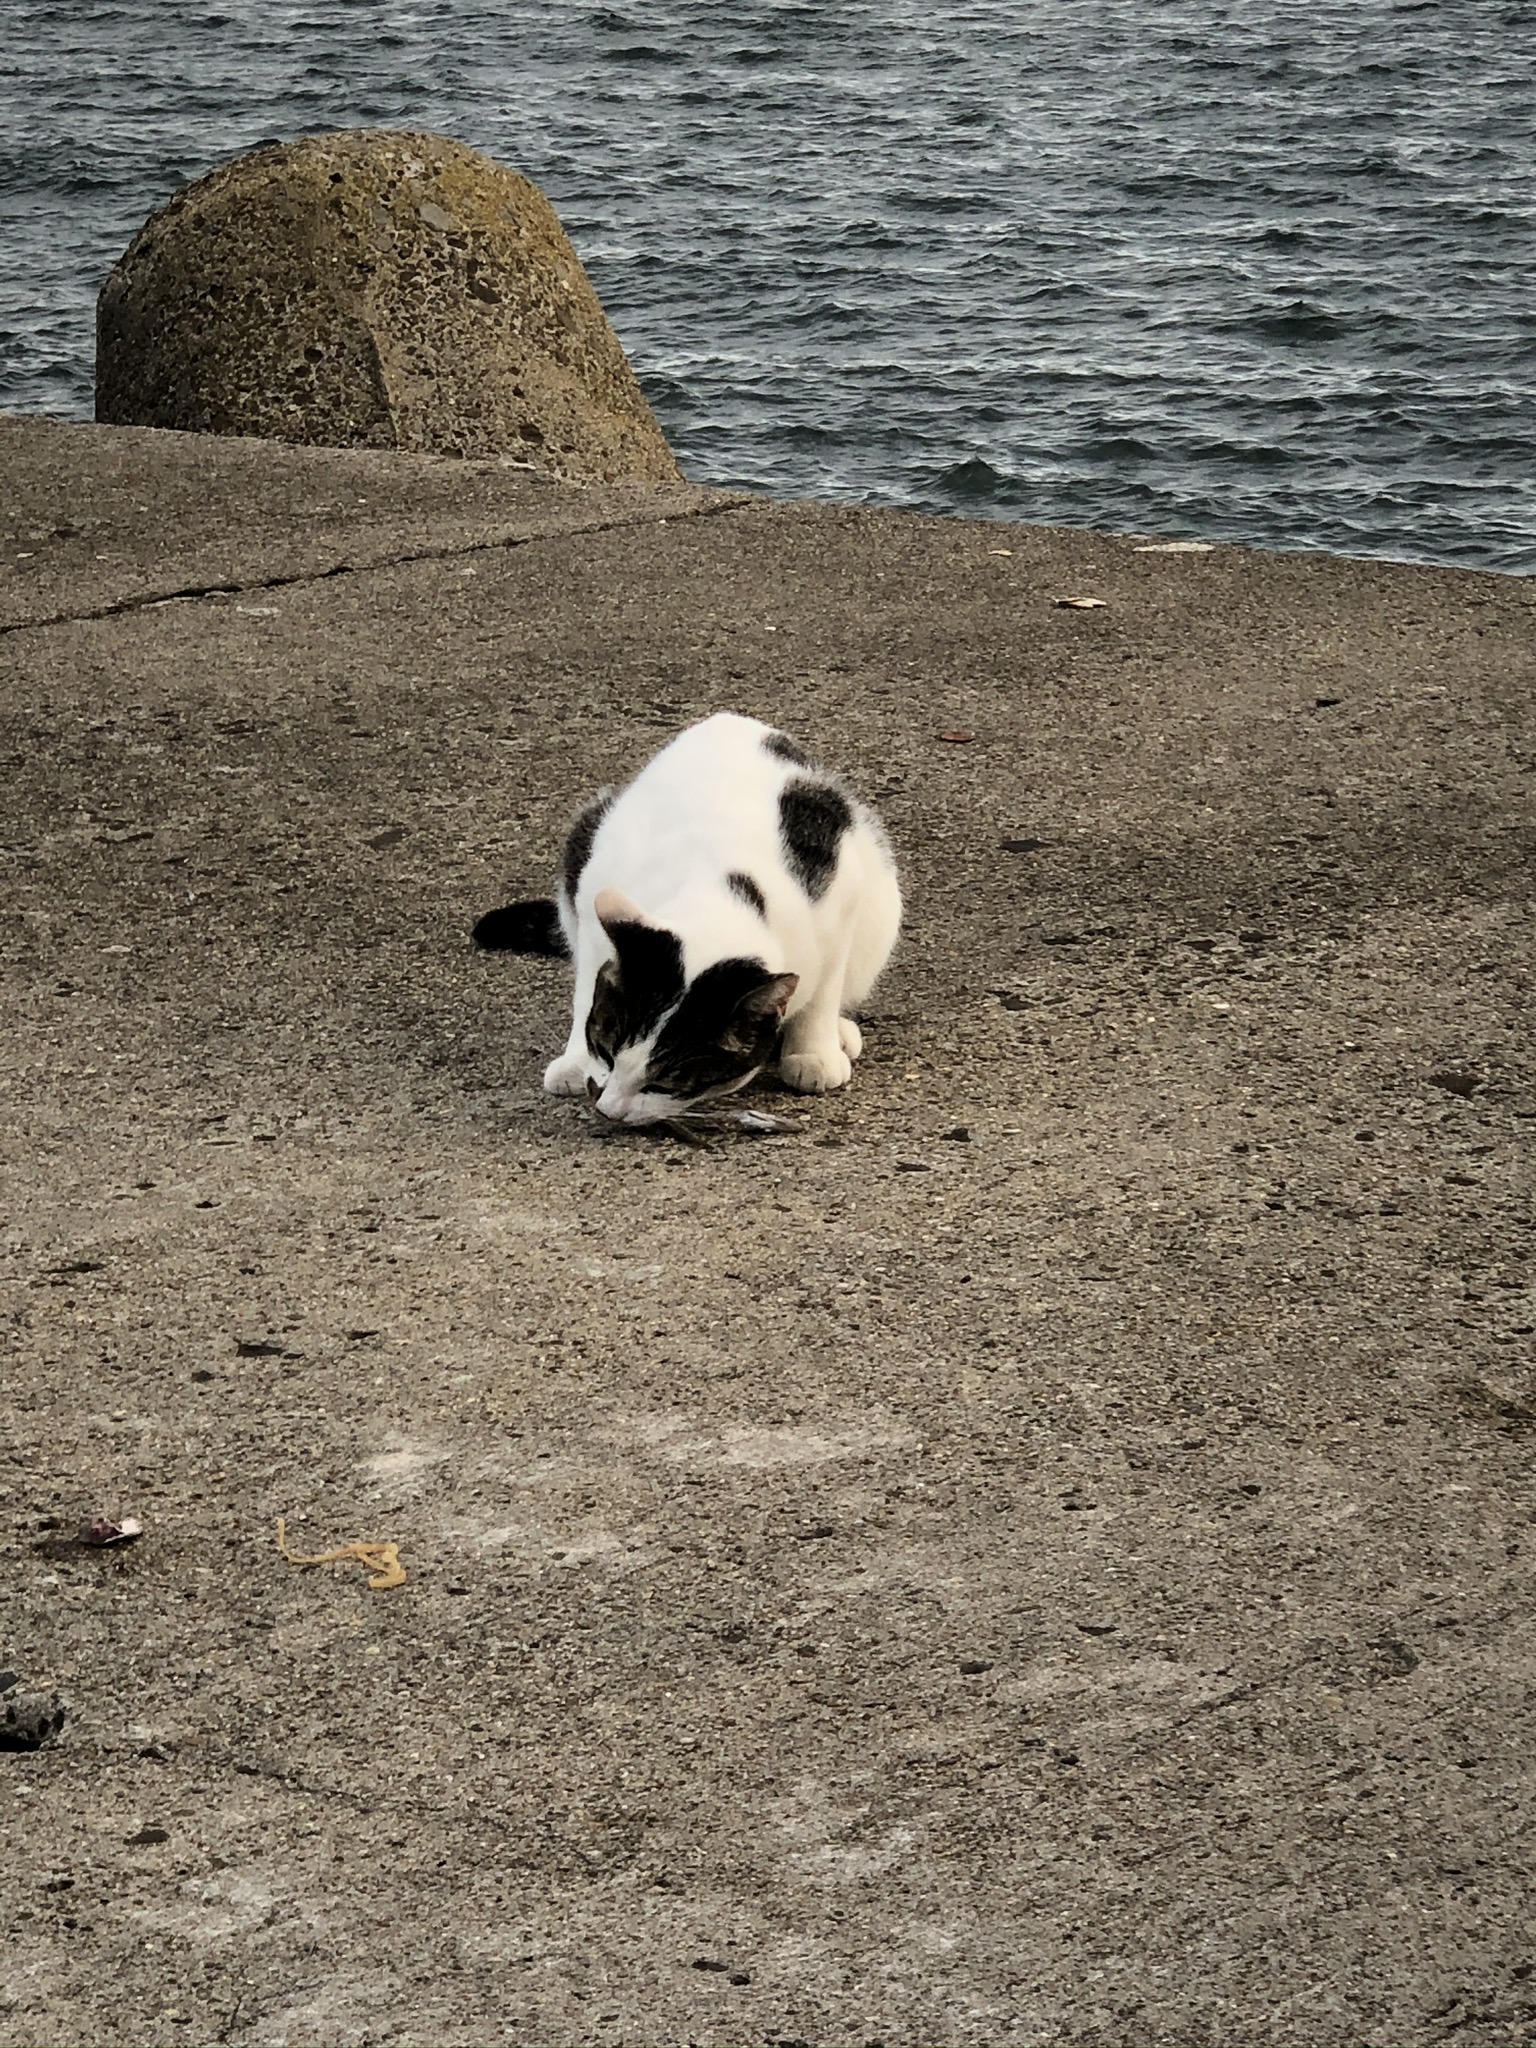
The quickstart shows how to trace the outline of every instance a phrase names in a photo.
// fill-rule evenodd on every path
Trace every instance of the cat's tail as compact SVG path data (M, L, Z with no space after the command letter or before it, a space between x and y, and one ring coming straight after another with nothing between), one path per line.
M569 949L556 904L552 899L530 899L516 902L485 914L473 928L472 939L482 949L564 958L569 958Z

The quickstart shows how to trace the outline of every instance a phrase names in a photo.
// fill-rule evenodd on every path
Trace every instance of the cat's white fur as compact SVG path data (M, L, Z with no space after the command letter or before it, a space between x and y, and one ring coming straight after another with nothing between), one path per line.
M781 837L779 800L784 784L807 775L832 780L767 751L774 728L733 713L719 713L679 734L616 797L599 824L571 905L561 895L560 915L575 966L572 1030L565 1051L545 1069L544 1087L555 1094L587 1094L589 1080L600 1084L597 1108L614 1121L645 1124L676 1114L683 1105L641 1088L648 1046L624 1048L610 1073L588 1054L585 1031L598 971L615 953L598 911L611 918L634 915L679 935L687 981L715 962L737 956L760 958L770 973L798 977L785 1009L780 1074L791 1089L817 1093L844 1086L863 1045L859 1027L843 1012L866 997L893 950L901 919L901 895L890 850L877 820L844 789L854 820L840 839L836 868L824 894L814 901L789 866ZM731 891L725 878L733 871L750 875L766 901L765 917Z

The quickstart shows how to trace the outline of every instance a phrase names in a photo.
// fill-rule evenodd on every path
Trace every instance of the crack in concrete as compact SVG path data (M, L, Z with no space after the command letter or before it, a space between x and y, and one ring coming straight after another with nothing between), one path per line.
M127 598L92 609L64 612L0 625L0 639L30 631L48 630L64 624L89 623L180 603L215 597L237 596L319 583L345 576L408 566L419 562L448 561L471 555L504 552L546 541L558 541L652 525L721 516L750 507L755 499L740 493L722 502L604 520L555 532L542 531L486 541L408 551L373 561L344 561L325 569L301 571L246 581L221 581L181 587L151 595Z
M409 1817L457 1827L472 1835L477 1829L505 1840L516 1832L522 1845L522 1868L595 1874L618 1867L624 1856L606 1862L600 1853L550 1833L534 1836L488 1803L471 1808L448 1805L408 1791L379 1792L371 1796L343 1785L324 1784L274 1762L236 1755L227 1749L210 1748L202 1752L204 1762L242 1777L257 1779L306 1799L343 1804L363 1816ZM639 1861L638 1851L630 1850L628 1862Z

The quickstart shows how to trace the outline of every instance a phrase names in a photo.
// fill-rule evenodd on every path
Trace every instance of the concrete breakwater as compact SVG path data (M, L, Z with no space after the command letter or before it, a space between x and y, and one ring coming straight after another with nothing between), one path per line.
M262 146L185 187L145 223L107 278L98 302L96 419L109 423L464 456L515 455L529 469L571 481L679 482L680 472L574 249L544 195L525 178L454 140L429 133L352 130Z
M63 1736L4 1766L12 1933L0 1956L0 2029L8 2040L450 2041L1515 2042L1530 2038L1532 1226L1531 875L1536 662L1529 585L1483 576L789 504L665 487L561 487L488 462L0 421L4 1282L5 1663L69 1705ZM679 724L727 704L793 729L879 801L904 863L912 914L849 1093L803 1108L795 1136L704 1150L594 1135L581 1112L536 1090L566 999L558 968L474 956L474 915L549 870L568 812ZM371 1594L353 1567L294 1571L272 1542L279 1513L296 1550L396 1541L408 1582ZM143 1520L131 1550L76 1546L73 1525L98 1512Z

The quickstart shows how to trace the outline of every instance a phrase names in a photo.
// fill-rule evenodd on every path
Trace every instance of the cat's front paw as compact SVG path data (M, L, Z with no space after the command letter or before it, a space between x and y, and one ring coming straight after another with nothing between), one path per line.
M838 1021L839 1037L842 1051L852 1062L860 1057L863 1047L863 1041L861 1029L853 1019L841 1016Z
M581 1096L587 1093L587 1062L583 1057L564 1054L550 1063L544 1072L543 1085L545 1091L559 1096Z
M845 1086L851 1077L852 1065L847 1053L840 1048L834 1052L814 1053L785 1053L780 1059L780 1075L786 1085L797 1092L823 1093Z

